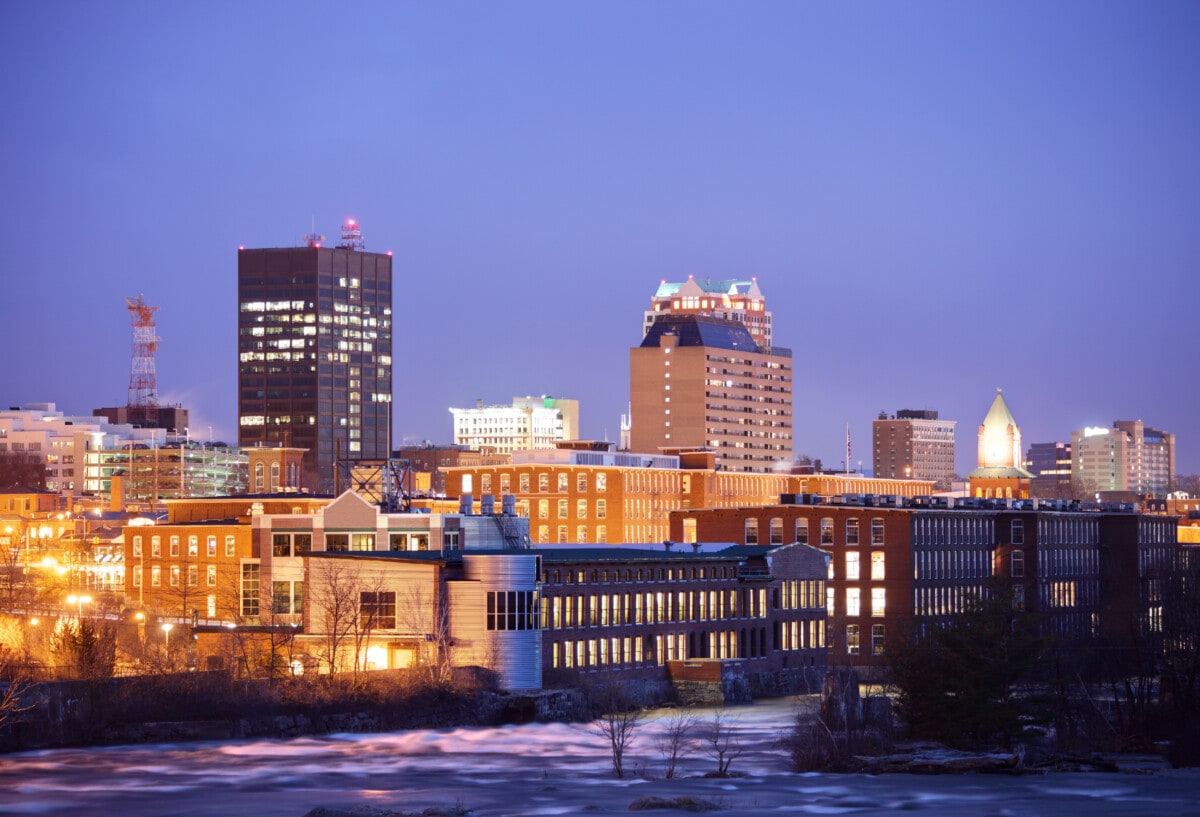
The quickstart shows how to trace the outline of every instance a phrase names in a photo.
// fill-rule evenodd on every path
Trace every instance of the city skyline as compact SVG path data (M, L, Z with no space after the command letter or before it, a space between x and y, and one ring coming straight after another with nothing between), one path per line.
M51 401L69 415L126 402L132 341L125 298L142 294L157 311L159 400L190 409L193 437L237 441L237 247L296 247L313 228L332 241L346 217L360 220L367 250L394 253L394 443L452 439L451 407L539 394L579 400L582 436L616 441L629 398L628 352L660 280L756 278L775 317L775 343L795 350L794 450L839 467L849 423L852 467L871 468L871 422L882 412L928 408L957 423L957 471L974 468L974 434L999 386L1021 426L1024 444L1070 440L1071 431L1135 419L1177 435L1179 473L1200 473L1191 303L1200 239L1190 224L1200 184L1200 116L1190 84L1200 72L1200 9L1184 4L801 5L641 4L400 7L363 3L352 16L297 14L286 4L258 4L238 13L117 3L103 8L12 8L8 17L22 36L1 58L9 117L0 212L23 232L7 251L0 341L25 357L7 368L0 397L6 406ZM317 61L294 43L327 43Z

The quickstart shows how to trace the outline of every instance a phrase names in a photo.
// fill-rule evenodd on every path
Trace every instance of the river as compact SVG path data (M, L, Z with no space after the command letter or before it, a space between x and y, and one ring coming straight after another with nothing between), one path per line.
M670 713L655 711L638 727L626 758L626 778L614 778L605 739L586 724L536 724L372 734L344 734L299 739L182 743L48 750L0 756L0 815L88 815L202 817L301 817L314 807L366 804L413 814L431 808L469 810L480 817L515 815L623 815L637 798L693 796L709 801L728 814L892 814L908 810L932 817L961 814L1032 817L1085 814L1089 817L1200 815L1200 770L1160 770L1129 773L1074 772L1016 776L978 775L847 775L791 773L778 740L788 727L795 701L768 701L730 710L741 750L729 769L739 778L702 778L716 763L696 747L684 757L678 779L662 780L663 761L655 743Z

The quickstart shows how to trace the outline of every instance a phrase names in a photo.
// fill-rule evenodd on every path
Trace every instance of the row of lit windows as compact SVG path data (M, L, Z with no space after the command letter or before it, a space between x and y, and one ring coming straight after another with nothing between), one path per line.
M186 587L199 587L199 565L191 564L186 566L176 565L168 565L166 571L169 587L182 587L186 575ZM163 586L163 565L151 565L150 570L150 586L155 588ZM215 587L217 583L217 565L208 564L205 573L207 587ZM137 588L143 587L143 567L139 566L132 569L132 587Z
M568 493L570 482L570 473L560 472L556 476L555 482L558 493ZM492 473L484 473L479 476L481 494L492 494L493 478ZM543 472L538 474L538 493L549 493L552 480L550 473ZM518 477L518 493L531 493L531 474L522 472ZM575 478L575 488L578 493L588 492L588 473L576 473ZM500 494L511 493L511 474L499 473L498 480ZM595 473L594 478L594 491L599 492L607 491L607 473ZM466 472L463 476L463 493L471 493L472 475Z
M749 630L730 630L673 633L550 642L552 668L581 669L645 665L661 665L668 661L678 661L693 658L713 658L722 659L767 657L766 629ZM771 648L775 651L797 651L805 649L823 649L825 645L825 623L822 619L805 622L775 622Z
M861 553L857 551L847 551L844 555L844 574L842 578L847 581L857 581L862 578L861 559ZM874 551L869 554L870 563L869 578L874 581L881 581L885 579L885 553L881 551ZM835 579L835 562L831 559L829 563L829 579Z
M861 542L860 520L856 518L846 519L844 544L848 546L858 546ZM749 545L760 545L759 519L751 517L744 521L744 544ZM784 522L782 518L777 517L769 520L768 542L773 545L784 544ZM819 520L819 544L824 545L834 545L834 519L827 517ZM879 518L870 519L870 545L881 547L884 543L884 520ZM805 518L796 518L794 525L794 542L800 544L809 544L809 520Z
M862 602L863 596L861 588L845 588L845 608L844 615L851 617L857 617L862 615ZM886 610L886 589L876 587L870 589L870 616L875 617L884 617ZM836 590L829 586L826 591L826 614L831 617L836 615Z
M565 525L558 525L557 530L557 537L555 541L559 544L577 543L584 544L589 542L589 525L577 525L574 542L569 537L569 527ZM537 529L537 543L542 544L551 544L549 525L539 525ZM595 530L595 544L607 544L607 525L596 525ZM524 516L520 507L518 505L518 514Z
M871 642L868 646L871 655L878 656L885 653L886 634L884 624L872 624L870 631ZM847 624L846 629L846 650L848 655L856 655L861 654L861 629L859 624Z
M588 518L588 500L579 498L576 502L575 517L579 519ZM557 517L561 519L569 517L569 505L567 499L559 499L557 503ZM595 503L595 518L602 519L606 517L607 502L603 499L597 499ZM544 519L549 517L549 511L550 505L549 500L538 500L538 518Z
M163 557L162 537L158 535L150 536L150 558L159 558ZM173 534L169 539L168 556L178 558L181 554L182 537ZM199 557L200 549L200 536L192 535L187 538L187 555L191 557ZM205 538L205 555L209 557L217 557L218 549L218 536L210 535ZM134 535L132 541L132 558L143 558L143 535ZM232 535L226 535L224 546L224 556L236 556L236 538Z
M603 626L652 624L683 621L700 621L741 618L763 618L767 616L767 595L765 587L757 589L629 593L550 596L546 598L543 626L550 629ZM780 601L777 593L774 599L777 609Z

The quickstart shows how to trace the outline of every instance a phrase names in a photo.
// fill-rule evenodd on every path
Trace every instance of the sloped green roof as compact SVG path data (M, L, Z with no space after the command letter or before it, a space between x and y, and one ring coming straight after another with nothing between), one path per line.
M1017 429L1017 424L1006 402L1003 397L1001 389L998 388L996 396L983 422L985 429L1003 431L1010 425Z

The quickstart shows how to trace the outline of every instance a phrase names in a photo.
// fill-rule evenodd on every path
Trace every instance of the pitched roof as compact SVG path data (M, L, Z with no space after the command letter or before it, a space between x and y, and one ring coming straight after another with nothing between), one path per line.
M985 429L994 429L1002 432L1010 425L1017 429L1017 424L1006 402L1003 397L1001 389L998 388L996 396L983 422Z

